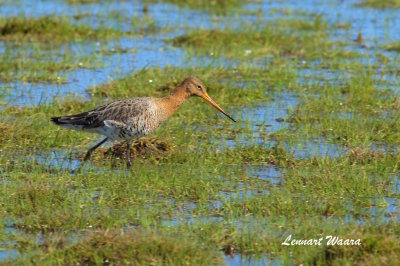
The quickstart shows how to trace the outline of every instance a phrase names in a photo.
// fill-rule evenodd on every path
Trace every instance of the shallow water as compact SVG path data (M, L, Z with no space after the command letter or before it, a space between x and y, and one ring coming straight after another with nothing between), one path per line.
M9 248L7 247L11 244L9 243L11 242L5 243L0 242L0 262L9 259L15 259L19 254L18 250L17 249ZM4 233L6 235L16 234L17 232L18 231L14 228L13 227L5 226Z
M388 180L392 180L392 188L394 193L399 194L400 194L400 179L398 175L394 175L396 176L389 176Z
M68 50L83 56L95 56L101 59L103 67L94 69L80 68L63 73L67 76L67 82L59 84L27 83L17 81L9 83L0 83L0 88L10 93L4 93L3 101L10 105L20 105L18 106L44 104L53 101L55 97L63 97L66 95L75 95L80 97L89 98L90 96L87 91L88 88L100 85L125 76L136 71L152 67L158 67L162 68L168 66L185 67L219 65L235 65L235 62L208 57L196 57L191 60L188 59L188 55L184 50L170 46L163 41L166 36L152 36L148 37L124 37L117 41L115 40L105 43L93 42L81 43L68 45ZM111 51L111 55L103 55L101 50ZM112 52L120 50L127 51L124 53Z
M21 15L37 17L41 16L52 15L75 16L83 14L83 22L90 22L91 26L95 27L100 23L109 27L114 27L123 30L127 30L131 28L130 20L118 20L118 16L124 16L129 18L136 17L148 16L152 18L157 26L182 28L195 26L201 28L214 28L237 27L241 24L234 16L222 16L209 14L201 11L182 7L167 3L157 3L145 4L139 0L125 1L103 1L96 3L75 4L71 5L63 1L50 1L40 0L36 1L22 0L21 4L15 5L10 4L4 5L0 11L0 15L5 16L14 16ZM248 20L255 20L255 16L243 15L241 17ZM242 10L249 10L254 9L249 5L244 5ZM113 18L112 14L118 14L117 18ZM146 5L148 11L143 11Z
M102 84L124 76L129 73L148 67L163 67L167 65L179 66L185 64L185 56L182 50L174 48L164 45L161 37L148 37L144 38L123 38L117 42L111 41L105 44L95 43L79 44L71 45L70 50L75 51L80 54L89 55L94 52L89 50L99 51L102 47L110 50L119 48L129 50L133 49L138 52L124 54L114 53L103 57L104 67L96 69L78 69L67 72L68 80L67 84L35 84L16 82L9 84L4 84L1 86L12 86L11 95L7 95L2 99L12 105L33 105L50 102L56 97L61 97L68 94L74 94L79 96L90 97L86 91L88 88ZM165 49L158 49L163 46ZM159 59L164 57L164 61Z
M50 102L56 97L62 97L68 94L89 97L86 90L90 87L102 84L144 68L158 66L163 67L168 65L181 66L207 65L211 64L233 66L237 63L220 59L204 57L188 59L188 55L184 50L167 45L164 40L182 33L185 28L237 28L241 25L233 23L238 17L247 21L259 20L261 22L282 16L281 12L300 17L304 14L321 14L331 23L346 23L352 26L348 30L336 29L334 35L336 39L354 40L360 32L367 46L374 47L380 52L388 56L393 56L397 54L379 49L382 44L400 39L396 25L400 22L400 10L361 8L353 6L359 1L333 1L307 0L300 3L294 0L280 1L266 1L244 5L241 9L252 12L260 10L263 12L259 16L244 14L215 15L199 10L179 7L173 4L163 3L147 4L148 12L143 11L145 4L139 1L106 2L70 5L64 1L34 1L24 0L16 4L7 3L0 8L0 16L11 16L22 15L29 16L58 15L73 16L83 14L83 24L89 17L90 24L95 27L100 20L107 26L121 27L122 30L128 30L130 22L108 15L113 12L128 17L136 17L151 16L157 26L167 26L175 29L171 31L146 37L124 37L119 40L112 40L105 43L88 42L68 44L64 47L60 47L61 51L67 49L77 54L89 56L100 52L101 49L111 50L120 48L124 50L136 50L132 53L114 53L101 57L105 66L97 69L76 69L67 73L68 84L28 84L20 82L4 83L0 84L3 91L2 101L11 105L32 105ZM225 145L232 147L238 144L274 144L266 136L289 126L284 120L292 109L299 103L295 95L288 93L274 96L274 101L266 106L262 103L240 109L241 117L252 122L253 134L236 135L235 139L225 139ZM284 145L298 158L307 158L317 155L335 157L344 152L341 148L320 139ZM299 82L306 85L316 82L322 84L326 82L336 83L344 73L338 73L327 70L318 70L311 68L301 68ZM353 49L362 52L370 51L373 55L375 50L367 49L354 45ZM396 75L387 75L390 81L396 80ZM0 52L4 52L5 46L0 41Z
M262 256L259 258L237 254L238 255L229 256L225 256L225 262L227 265L236 266L246 265L249 266L262 266L266 265L273 266L284 265L283 261L279 259L271 259L267 257L269 256Z
M85 91L89 87L98 85L123 76L136 70L147 67L172 65L176 66L207 65L212 63L232 65L233 62L222 62L218 59L202 58L192 58L189 62L186 52L168 45L162 39L173 36L167 33L151 37L137 38L123 38L119 41L113 41L99 46L104 47L120 47L124 49L135 49L136 53L114 54L103 57L104 67L92 70L88 69L79 69L68 72L68 83L59 85L51 84L25 84L21 82L14 82L10 84L0 84L1 88L11 93L3 96L3 100L11 105L32 105L52 101L54 97L74 94L88 96ZM264 14L257 18L265 21L280 15L272 10L281 10L304 11L310 13L323 14L331 23L340 22L349 23L352 27L343 34L343 30L337 30L335 34L336 38L351 40L360 32L368 42L379 50L381 44L400 39L396 25L400 24L400 11L387 9L381 10L366 8L358 8L353 5L359 1L341 1L337 2L309 0L301 2L291 0L282 2L270 1L264 1L260 4L245 5L242 9L247 11L261 10ZM128 17L137 16L143 16L143 3L139 1L119 2L106 2L77 5L70 5L63 1L30 1L26 0L17 5L5 4L0 10L0 15L5 16L25 15L30 16L40 16L54 14L71 16L83 13L95 18L101 18L112 23L114 19L106 15L111 11ZM175 6L171 4L162 3L148 4L148 15L152 17L157 25L176 27L175 35L182 32L182 27L210 28L241 27L233 22L238 20L232 15L221 16L211 15L205 12ZM91 42L82 45L88 47L83 48L81 44L70 44L70 49L78 54L89 55L100 48ZM243 20L252 21L256 16L239 15ZM124 23L130 23L128 18L128 22L120 21L115 22L116 26L124 28ZM307 85L307 71L303 69L305 78L299 80ZM11 90L5 88L11 86Z
M385 197L383 200L379 199L376 200L376 206L372 207L371 207L370 211L372 218L372 222L376 219L382 219L386 222L399 222L400 220L399 205L399 199L395 198L393 198Z
M341 39L344 37L346 39L351 40L355 40L360 31L362 35L372 46L374 43L381 44L390 41L399 40L398 30L397 26L400 22L400 10L386 9L381 10L370 8L366 8L356 7L355 4L361 2L357 0L341 1L305 0L301 2L293 0L288 0L286 1L263 1L262 8L265 11L273 9L289 9L297 11L301 10L317 14L321 14L331 22L347 23L351 25L350 31L348 32L341 30L337 30L337 37Z
M298 103L298 99L294 94L287 92L284 92L273 96L273 101L266 103L256 103L249 107L245 106L233 111L233 117L240 116L239 123L243 120L243 127L248 128L249 126L252 130L252 134L245 133L236 135L234 139L228 137L223 135L218 138L213 138L214 142L220 144L222 149L225 145L231 148L239 144L250 145L256 144L260 145L269 143L269 139L268 135L272 134L282 129L289 127L289 123L285 122L288 117L290 110L294 109ZM234 124L230 128L234 128L238 125Z
M318 139L314 140L302 141L298 142L289 144L291 145L284 144L291 153L293 153L296 159L302 159L321 156L322 157L329 157L333 158L338 157L347 153L347 149L336 144L329 143L322 139Z
M222 149L225 145L231 148L237 145L264 145L270 148L278 144L273 138L269 137L280 130L290 127L290 123L286 122L289 117L291 111L295 108L298 103L298 98L293 93L284 92L279 95L275 95L272 102L256 104L254 107L244 107L240 109L241 119L250 123L250 127L254 130L251 134L245 133L236 135L234 139L226 138L212 138ZM329 143L322 139L303 140L291 143L283 142L284 147L291 153L293 153L296 159L302 159L317 156L328 156L334 158L346 153L347 149L343 148L336 144Z
M83 156L88 150L79 150L73 149L69 150L65 149L58 149L49 151L37 152L33 154L26 155L26 161L34 163L46 168L46 171L58 173L60 170L64 171L68 171L72 176L79 172L80 173L86 173L90 171L93 171L97 173L118 174L130 175L130 169L124 169L125 163L121 163L122 167L111 167L98 164L90 160L86 161L87 162L83 161ZM103 147L111 147L113 144L108 143Z
M249 168L248 173L250 177L259 178L259 179L267 181L273 185L279 185L283 183L283 174L281 173L282 169L280 169L276 166L270 165L264 165L262 166L249 166Z
M226 26L235 27L239 26L233 23L235 16L229 15L223 16L211 15L200 10L178 7L172 4L162 3L146 4L148 12L143 12L145 4L137 0L131 1L91 3L70 5L64 1L38 1L22 0L17 4L8 4L3 5L0 11L0 16L11 16L22 15L35 17L54 14L71 16L81 14L86 14L107 17L108 14L115 13L131 17L145 14L151 16L155 20L158 25L198 27L201 28L210 28L214 27L225 28ZM362 8L354 6L359 0L341 1L307 0L300 2L295 0L277 1L270 1L266 0L259 3L254 3L242 6L242 10L251 11L256 11L260 10L264 13L256 19L267 20L279 16L281 11L299 16L303 13L307 13L320 14L328 18L331 23L336 22L347 23L351 25L350 33L339 29L337 32L338 37L356 38L358 33L361 32L362 36L371 43L371 45L388 41L399 40L398 30L396 26L400 24L400 9L384 9ZM248 21L255 20L255 16L241 14L240 17Z
M38 154L35 156L30 155L25 158L29 161L33 161L41 165L46 166L50 168L61 169L72 170L76 170L82 166L82 162L79 159L76 153L72 154L72 151L60 150L53 150L49 153Z
M15 249L8 249L4 250L0 250L0 262L8 259L15 259L19 254L17 250Z

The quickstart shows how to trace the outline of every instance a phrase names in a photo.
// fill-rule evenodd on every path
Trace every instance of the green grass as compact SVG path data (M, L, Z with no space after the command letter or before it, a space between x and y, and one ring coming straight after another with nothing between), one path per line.
M391 144L395 145L399 144L399 138L400 128L397 127L399 104L397 97L390 89L381 88L377 86L380 83L371 78L372 73L368 70L352 78L341 80L344 85L338 86L333 85L316 86L312 86L308 89L308 93L301 98L301 104L298 105L291 118L299 126L294 128L293 134L297 135L301 132L304 136L313 137L323 136L330 141L338 141L350 147L359 146L369 146L373 144Z
M389 51L393 51L400 52L400 42L393 42L395 43L391 43L384 46L385 49Z
M85 57L75 55L70 52L66 52L59 57L50 51L44 51L39 48L36 48L32 51L28 52L22 49L16 53L13 51L8 50L4 53L0 55L0 76L3 82L11 82L17 80L28 82L53 83L62 83L67 81L67 71L82 68L98 68L102 66L102 54L96 54L92 57L87 56Z
M171 40L172 44L179 47L184 47L194 54L209 55L213 57L224 56L228 58L249 59L257 59L273 57L291 57L308 59L344 57L355 57L356 53L346 53L339 49L345 44L329 40L329 25L319 16L314 16L309 19L279 19L272 21L265 25L258 26L250 25L244 25L242 30L232 30L228 29L222 30L217 29L213 30L193 30L183 35L177 37Z
M148 17L139 18L133 17L132 20L132 30L125 32L115 28L103 27L101 23L99 27L95 28L85 24L73 23L71 17L57 16L27 17L23 16L13 16L15 17L0 18L0 40L11 42L33 42L50 43L54 45L74 41L101 40L106 40L112 38L118 38L122 36L138 36L155 32L156 30L161 31L155 26L153 21Z
M122 161L97 151L92 160L92 166L70 175L69 171L42 165L39 160L12 159L63 149L73 158L81 154L94 138L89 135L57 128L49 123L49 116L83 111L100 104L104 96L115 99L139 95L164 95L185 76L195 73L210 87L210 95L223 105L238 106L229 111L240 110L241 105L251 101L264 101L267 105L272 99L265 92L265 82L270 84L268 92L282 93L282 84L293 84L288 89L297 92L303 90L296 81L298 74L281 62L256 70L248 66L232 70L221 68L185 68L147 69L90 90L95 98L88 103L70 99L36 107L8 108L2 112L0 147L4 156L0 157L3 179L8 181L0 188L1 210L4 214L3 223L12 220L11 226L19 230L14 234L0 237L17 242L11 246L24 254L12 263L52 264L57 261L69 263L99 263L107 261L116 264L127 262L165 264L174 264L184 260L196 265L205 260L211 263L221 263L221 253L254 255L271 254L285 262L331 264L360 262L365 265L371 260L377 264L392 256L395 261L399 243L392 233L399 230L398 223L386 224L383 220L387 203L385 198L399 198L392 188L395 181L391 176L398 171L398 154L380 154L363 147L377 141L397 144L397 126L386 127L384 136L373 129L386 125L380 122L384 113L389 122L397 109L396 100L385 91L377 90L363 72L346 82L347 87L312 87L292 114L293 126L277 132L274 137L279 142L294 147L299 139L320 137L337 144L353 147L353 151L335 158L317 156L312 158L295 159L290 151L278 144L273 147L239 145L235 148L222 148L210 138L223 133L221 141L239 134L252 134L251 123L244 117L236 124L215 115L212 108L198 99L189 100L153 137L171 146L163 155L138 156L133 163L133 172L118 171L125 167ZM362 247L282 247L281 243L289 231L298 238L310 238L323 234L362 239ZM246 167L250 165L276 165L283 168L284 184L277 186L265 180L254 178ZM349 111L366 118L343 123L342 118L335 116L335 112ZM256 81L247 89L233 85L239 81L245 82ZM45 240L38 244L33 235L44 234ZM379 209L373 221L371 211L372 207ZM212 207L215 201L220 203L219 207ZM366 224L356 224L362 218ZM387 232L387 237L382 236L381 231ZM78 152L70 147L79 147Z
M246 66L235 68L214 67L176 68L172 67L160 68L151 68L136 72L121 79L95 87L89 88L88 92L96 96L105 96L115 98L114 99L135 96L147 96L151 95L160 97L166 95L184 80L187 76L196 76L205 82L208 91L212 97L222 103L228 104L239 104L251 101L260 101L268 98L262 80L254 80L254 77L259 77L265 74L265 78L275 90L279 90L281 85L285 82L296 84L294 80L296 76L291 69L286 69L284 65L277 62L275 65L267 68L258 68ZM252 84L247 88L243 88L239 83L240 82ZM278 74L282 75L278 78L274 78L273 74Z
M362 7L383 8L400 8L400 1L398 0L364 0L360 2L355 5Z
M69 264L85 263L88 264L101 264L109 262L115 264L124 264L128 261L134 264L146 265L151 264L161 265L192 264L217 264L221 263L221 259L217 251L212 249L210 246L205 246L191 238L186 239L181 237L177 238L175 234L166 234L162 232L156 232L150 233L146 231L142 233L137 231L131 232L122 232L115 229L110 231L100 231L89 233L89 235L75 244L66 246L61 252L53 252L44 259L37 255L34 261L41 263L51 262L55 260L60 259ZM59 244L50 242L49 245ZM97 246L103 246L98 250ZM106 261L102 258L107 258Z
M186 1L180 0L143 0L143 2L148 3L169 3L184 7L198 9L206 11L211 13L224 14L233 11L238 11L242 5L259 1L257 0L247 0L243 1L237 0L216 0L212 1L200 0L199 1L193 0Z
M95 39L101 37L118 35L118 33L110 29L94 29L85 25L78 25L72 24L69 18L50 16L36 18L30 17L18 17L0 18L0 39L8 41L39 41L43 42L50 41L57 43L58 42L66 42L71 40L80 41L78 40Z

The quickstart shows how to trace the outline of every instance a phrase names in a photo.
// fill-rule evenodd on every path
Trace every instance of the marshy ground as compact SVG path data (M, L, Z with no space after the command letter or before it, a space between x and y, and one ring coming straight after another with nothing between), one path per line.
M13 265L110 265L132 264L147 265L207 265L211 264L246 265L352 264L367 265L400 265L400 180L399 176L400 114L399 82L400 63L400 1L279 1L205 1L155 0L109 1L84 0L32 1L0 1L0 264ZM107 146L95 152L90 162L81 163L82 154L100 138L88 134L61 129L51 124L50 117L81 112L113 100L136 96L164 96L188 75L196 75L206 84L211 97L239 121L234 124L199 99L191 99L162 127L151 136L134 143L132 169L127 169L120 145ZM361 246L281 246L288 234L297 239L317 238L329 235L361 240Z

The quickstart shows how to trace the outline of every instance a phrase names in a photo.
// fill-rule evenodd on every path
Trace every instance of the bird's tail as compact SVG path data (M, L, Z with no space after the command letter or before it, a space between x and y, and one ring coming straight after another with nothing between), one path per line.
M62 126L68 128L77 129L81 129L90 125L90 117L87 112L86 112L78 114L69 116L55 117L51 117L51 120L54 124Z
M61 120L62 117L51 117L51 120L54 124L59 125L63 124L63 122Z

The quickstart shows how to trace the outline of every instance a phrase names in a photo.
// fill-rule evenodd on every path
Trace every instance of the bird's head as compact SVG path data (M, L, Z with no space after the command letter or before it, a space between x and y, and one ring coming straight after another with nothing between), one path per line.
M181 86L183 86L188 94L190 95L188 96L194 96L201 97L212 105L218 110L233 121L236 122L236 120L234 119L229 115L215 102L214 102L208 94L205 86L198 78L194 77L188 77L182 82Z

